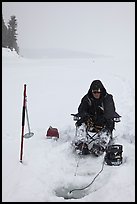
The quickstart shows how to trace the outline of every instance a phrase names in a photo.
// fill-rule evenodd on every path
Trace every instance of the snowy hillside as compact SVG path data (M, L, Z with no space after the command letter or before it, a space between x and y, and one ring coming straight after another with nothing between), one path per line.
M2 201L5 202L135 202L135 78L134 80L135 68L134 59L109 57L93 58L53 58L31 59L19 57L16 53L3 49L2 52ZM75 188L81 188L89 184L100 170L102 166L103 156L96 158L90 155L79 158L73 151L71 143L75 135L75 125L71 113L77 113L77 109L81 99L87 92L91 83L95 79L100 79L106 88L107 92L112 94L115 101L117 111L121 116L121 122L116 124L116 128L114 131L115 143L123 145L123 164L119 166L111 166L105 165L103 171L96 179L92 185L84 191L75 192L72 197L65 198L69 191ZM24 139L23 156L23 163L20 163L20 152L21 138L22 118L23 92L24 84L27 84L27 103L30 126L34 136L28 139ZM46 139L46 132L50 125L59 129L59 140L57 141ZM25 134L28 131L26 121L25 122Z

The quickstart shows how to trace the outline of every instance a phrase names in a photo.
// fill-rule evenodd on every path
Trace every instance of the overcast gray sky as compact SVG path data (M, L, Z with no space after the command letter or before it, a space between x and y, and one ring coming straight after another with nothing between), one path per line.
M119 54L127 56L134 54L135 34L135 2L67 2L2 2L2 13L6 24L12 15L16 15L18 25L17 29L18 33L18 44L20 48L62 48L79 51L83 51L95 53L106 54L112 55Z

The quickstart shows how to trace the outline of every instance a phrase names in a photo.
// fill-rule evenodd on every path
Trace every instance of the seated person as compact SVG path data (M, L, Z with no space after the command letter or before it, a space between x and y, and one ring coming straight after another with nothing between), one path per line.
M121 117L120 115L116 113L115 108L113 97L111 94L108 94L101 81L99 80L95 80L92 82L87 94L83 97L80 104L78 108L78 115L81 119L77 121L76 125L79 126L84 122L86 123L90 117L95 127L97 126L104 127L104 126L112 133L115 123L115 118L117 118L117 119Z
M113 96L107 92L105 88L100 80L94 80L91 84L89 89L87 93L81 100L81 102L78 108L78 114L75 115L78 119L76 123L76 127L79 127L84 123L86 127L86 131L98 132L99 131L103 128L105 128L106 131L110 133L112 139L112 133L115 127L115 122L119 122L121 120L118 118L122 117L115 111L115 106L113 98Z

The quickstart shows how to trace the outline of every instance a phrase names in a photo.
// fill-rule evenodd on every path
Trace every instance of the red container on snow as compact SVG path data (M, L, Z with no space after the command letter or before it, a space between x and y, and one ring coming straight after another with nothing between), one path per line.
M50 126L47 131L47 135L46 133L47 138L51 138L52 140L52 138L57 139L59 138L59 133L57 128L54 128Z

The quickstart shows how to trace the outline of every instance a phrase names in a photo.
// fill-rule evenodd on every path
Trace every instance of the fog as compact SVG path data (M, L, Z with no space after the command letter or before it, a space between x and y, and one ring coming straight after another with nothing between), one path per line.
M130 57L130 58L134 56L135 32L135 2L2 2L2 14L6 24L12 15L16 15L18 25L17 27L18 39L18 43L21 53L25 54L25 50L30 49L34 50L43 49L63 49L71 51L102 54L111 56Z

